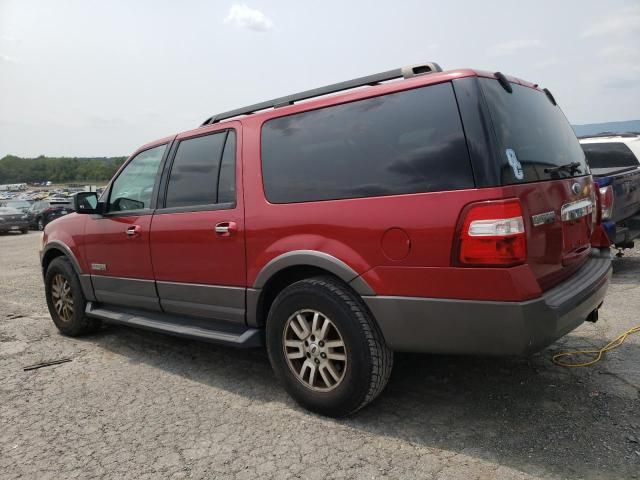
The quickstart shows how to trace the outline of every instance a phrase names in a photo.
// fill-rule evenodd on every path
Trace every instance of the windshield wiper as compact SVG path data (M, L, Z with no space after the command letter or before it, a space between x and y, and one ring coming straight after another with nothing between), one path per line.
M581 162L570 162L570 163L553 167L545 168L544 171L546 173L556 173L560 171L568 171L570 175L581 168Z

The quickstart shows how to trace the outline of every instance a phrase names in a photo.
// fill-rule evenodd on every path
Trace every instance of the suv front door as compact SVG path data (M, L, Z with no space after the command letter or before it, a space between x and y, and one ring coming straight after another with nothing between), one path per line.
M111 184L110 188L105 192L106 200L104 215L92 215L87 221L85 231L85 256L90 269L96 298L100 302L156 310L160 309L155 287L150 252L149 237L155 197L159 183L158 172L168 144L162 144L140 152L132 158Z
M229 122L205 132L189 132L177 136L166 168L168 172L159 193L158 208L155 213L151 230L151 251L158 293L163 311L233 322L244 323L246 289L244 219L242 184L242 163L239 159L241 140L240 122Z

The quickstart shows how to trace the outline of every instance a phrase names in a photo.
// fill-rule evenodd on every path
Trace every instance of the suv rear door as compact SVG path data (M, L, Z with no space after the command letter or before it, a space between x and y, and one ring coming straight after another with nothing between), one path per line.
M518 198L521 202L527 236L527 261L543 290L551 287L574 272L585 261L590 249L590 239L593 228L593 184L584 154L572 129L551 94L511 79L505 87L495 78L462 78L454 82L474 167L478 187L502 186L504 195Z
M242 166L238 154L241 143L240 122L225 122L224 126L209 127L203 135L202 129L181 134L176 139L164 172L158 207L151 228L151 252L158 294L164 311L213 319L244 323L246 283L244 213L242 189Z
M150 253L149 236L155 196L159 182L159 171L167 145L163 144L145 150L135 155L113 181L104 195L106 202L106 212L102 215L91 215L87 220L85 231L85 254L91 273L96 299L101 302L156 310L160 309L155 287Z

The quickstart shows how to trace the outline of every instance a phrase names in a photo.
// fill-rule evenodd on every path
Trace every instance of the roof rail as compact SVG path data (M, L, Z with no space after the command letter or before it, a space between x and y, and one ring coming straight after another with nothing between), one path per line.
M203 122L201 126L212 124L229 118L252 113L270 108L276 108L291 105L298 101L346 90L369 85L375 85L381 82L399 78L411 78L420 75L436 72L442 72L442 68L435 62L418 64L383 72L317 88L259 103L245 107L229 111L212 116Z

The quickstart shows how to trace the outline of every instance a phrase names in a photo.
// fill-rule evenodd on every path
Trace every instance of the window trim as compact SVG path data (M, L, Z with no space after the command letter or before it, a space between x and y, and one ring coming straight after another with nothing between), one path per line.
M236 208L237 202L224 202L226 203L208 204L176 207L160 208L155 211L155 215L195 212L206 211L228 210Z
M108 187L102 195L106 194L105 211L99 218L107 218L131 216L139 216L152 214L156 207L158 191L161 181L161 175L156 174L150 202L149 208L121 211L107 211L110 204L112 189L113 185L134 159L136 159L139 155L152 149L164 146L165 148L160 163L158 173L163 169L169 152L174 141L170 141L151 146L137 152L128 159L110 182Z
M229 131L233 130L235 137L235 159L234 166L237 172L239 157L239 141L238 128L235 126L223 126L225 127L182 138L176 138L172 143L169 154L163 168L155 213L156 215L165 214L223 210L231 210L237 208L238 182L238 176L235 175L236 189L235 187L236 199L234 202L228 202L211 204L191 205L176 207L166 207L167 194L170 177L173 166L178 149L181 142L190 140L201 137L224 133L225 137L219 160L219 167L217 179L219 185L220 167L229 136Z

